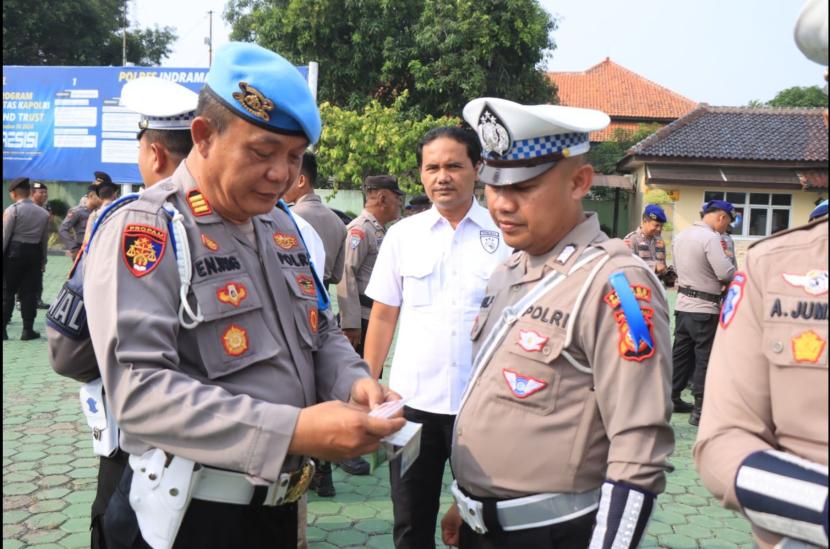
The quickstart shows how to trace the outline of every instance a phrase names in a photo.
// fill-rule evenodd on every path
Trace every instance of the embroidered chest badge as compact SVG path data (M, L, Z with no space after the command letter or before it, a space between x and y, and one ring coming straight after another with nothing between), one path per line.
M309 311L309 325L311 329L312 333L317 333L319 325L319 315L317 307L312 307Z
M792 346L793 357L796 362L806 362L817 363L823 352L827 342L813 330L809 330L793 338L791 342Z
M225 331L222 337L222 344L227 354L234 357L244 354L249 349L248 336L247 330L235 324L231 324Z
M540 352L549 338L541 335L533 330L519 330L519 337L517 343L522 349L528 352Z
M726 329L734 318L740 303L745 293L745 285L747 281L746 275L741 272L737 272L734 277L729 287L725 297L720 316L720 326Z
M496 231L480 230L480 241L482 246L484 250L491 254L493 254L498 248L500 240L500 234Z
M547 387L547 382L533 377L524 375L506 368L502 370L504 378L512 394L517 397L523 399Z
M248 292L245 286L236 282L229 282L217 291L217 297L221 303L229 304L235 307L239 307L240 303L248 296Z
M137 277L142 277L152 272L162 259L166 248L167 235L164 230L147 225L131 224L124 229L122 237L122 249L124 261L132 274Z
M316 291L313 279L310 275L301 274L295 276L295 279L301 292L305 295L312 296L316 296Z
M212 239L205 234L201 234L200 237L201 241L205 247L211 251L215 252L220 249L219 245Z
M212 209L203 195L198 189L192 189L187 195L187 202L194 216L198 217L207 215L212 213Z
M823 295L828 293L828 270L814 270L809 271L803 275L784 273L781 275L787 283L795 287L801 287L808 295Z
M282 249L286 250L290 250L299 247L299 242L296 236L284 233L276 232L273 236L274 241L276 245Z

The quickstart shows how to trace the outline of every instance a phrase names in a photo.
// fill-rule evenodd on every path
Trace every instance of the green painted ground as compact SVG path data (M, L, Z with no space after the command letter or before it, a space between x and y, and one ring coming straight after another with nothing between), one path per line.
M87 547L89 542L88 527L89 506L94 497L97 459L91 454L91 444L78 406L78 385L53 373L48 364L45 339L31 342L19 342L21 323L18 312L8 330L12 340L3 343L3 547ZM677 470L669 476L668 491L658 499L658 510L651 521L644 547L710 548L753 547L747 522L730 511L723 510L706 492L693 469L690 453L696 430L686 423L687 415L681 415L674 424L678 445L672 461ZM371 477L351 477L336 468L334 477L338 495L330 500L310 494L308 535L311 548L358 547L391 548L392 505L389 496L388 469L384 465ZM44 297L47 302L56 294L69 267L68 259L54 256L49 259ZM442 512L449 506L451 498L447 489L442 498ZM43 311L35 327L43 333Z

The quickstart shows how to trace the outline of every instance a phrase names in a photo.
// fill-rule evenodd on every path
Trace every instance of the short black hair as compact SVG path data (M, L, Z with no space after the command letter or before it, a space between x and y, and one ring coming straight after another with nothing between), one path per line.
M145 135L149 143L159 143L166 148L168 152L180 158L187 157L191 150L193 145L192 137L190 130L163 130L149 129L139 133L139 139Z
M456 126L444 126L431 129L422 136L417 145L416 154L417 162L419 169L422 165L422 159L423 147L435 140L442 138L448 138L453 139L466 146L468 156L474 166L481 160L481 146L478 136L472 130Z
M105 185L101 187L101 188L97 190L97 196L102 199L109 199L113 197L117 194L119 189L114 186Z
M309 181L310 187L315 187L316 180L318 175L318 166L316 156L312 151L306 151L303 155L301 172Z
M209 119L218 134L222 134L231 123L235 115L214 96L212 91L205 85L199 93L195 115Z

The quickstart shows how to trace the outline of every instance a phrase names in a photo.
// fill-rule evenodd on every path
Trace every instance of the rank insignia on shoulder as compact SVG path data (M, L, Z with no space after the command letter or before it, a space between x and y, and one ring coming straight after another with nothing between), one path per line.
M187 195L187 202L194 216L199 217L212 213L212 209L203 195L198 189L190 190Z
M356 228L352 228L349 232L349 244L351 249L356 249L365 236L365 232L361 229Z
M549 338L542 335L533 330L519 330L519 337L517 343L522 349L528 352L540 352Z
M299 246L299 242L296 236L291 235L284 233L276 232L273 236L274 241L276 245L282 249L286 250L290 250L295 248Z
M231 324L224 332L222 338L222 344L227 354L234 357L242 355L247 351L249 347L247 330L235 324Z
M808 295L823 295L828 293L828 271L813 269L803 275L782 273L782 276L786 282L792 286L802 288Z
M745 286L747 279L745 273L736 272L725 296L720 316L720 326L726 329L733 319L737 311L739 305L745 293Z
M266 122L270 121L270 115L267 113L275 108L274 102L264 96L260 91L244 82L239 82L239 87L242 92L234 92L232 95L247 111Z
M574 244L568 244L563 249L557 257L555 261L560 264L565 264L575 252L578 247Z
M480 233L480 241L483 248L487 253L493 254L498 248L500 240L500 235L497 231L481 230Z
M547 382L533 377L524 375L509 369L504 368L503 375L508 386L513 395L523 399L547 387Z
M793 359L797 362L805 362L816 363L822 355L826 345L826 341L818 334L814 330L809 330L793 338L791 342L792 344Z
M128 224L124 230L122 238L122 254L125 262L131 273L137 277L142 277L151 273L162 259L166 248L167 235L164 230L152 226L137 224Z
M221 303L229 304L235 307L239 307L240 303L248 296L248 292L245 286L236 282L229 282L217 290L217 297Z
M319 315L317 307L312 307L309 311L309 325L313 333L317 334L319 325Z
M295 276L295 279L301 292L305 295L312 296L316 296L316 291L313 279L310 275L300 274Z
M220 248L219 245L212 239L205 234L201 234L200 237L201 241L205 247L211 251L217 252Z

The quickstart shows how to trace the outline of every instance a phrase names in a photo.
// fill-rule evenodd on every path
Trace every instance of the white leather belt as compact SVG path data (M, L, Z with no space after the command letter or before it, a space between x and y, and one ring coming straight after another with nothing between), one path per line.
M505 531L513 531L541 527L568 521L584 515L598 508L600 488L582 493L546 493L496 502L496 514L500 527ZM484 503L465 495L454 480L451 486L451 490L456 500L461 517L476 533L483 534L488 531L484 521Z
M254 495L256 488L244 474L235 472L215 469L202 466L200 477L193 490L192 497L201 500L246 505L250 503ZM306 490L314 473L314 466L309 461L305 466L292 473L282 473L276 482L267 485L268 490L264 501L261 505L274 506L296 502Z

